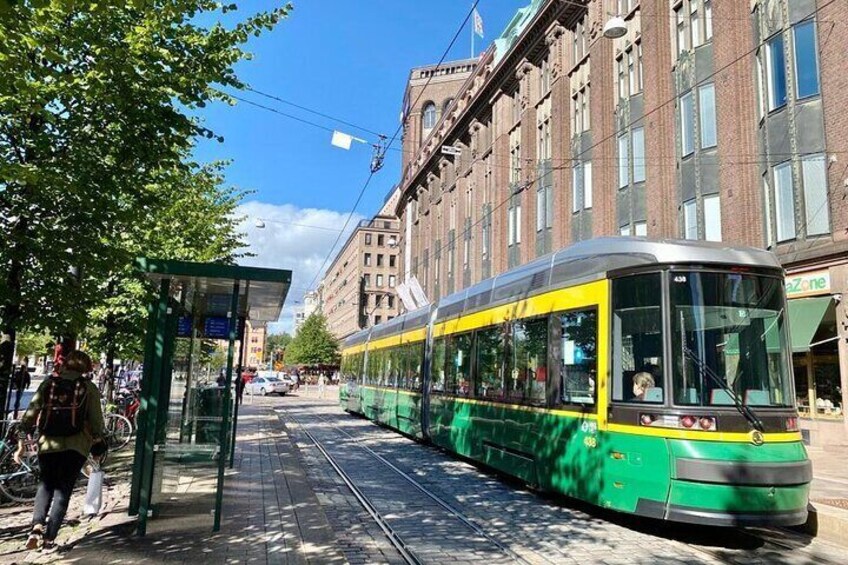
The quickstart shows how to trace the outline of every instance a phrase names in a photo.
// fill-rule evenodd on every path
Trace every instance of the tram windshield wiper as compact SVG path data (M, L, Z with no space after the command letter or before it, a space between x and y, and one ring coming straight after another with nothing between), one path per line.
M682 344L682 350L698 367L698 368L727 393L733 401L736 408L740 413L751 425L755 429L764 433L764 426L762 422L756 414L750 407L743 403L735 391L698 356L689 348L684 344Z

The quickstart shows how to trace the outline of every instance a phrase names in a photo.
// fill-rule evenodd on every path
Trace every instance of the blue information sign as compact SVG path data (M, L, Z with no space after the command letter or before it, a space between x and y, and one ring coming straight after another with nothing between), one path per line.
M177 337L192 337L192 332L193 320L192 316L181 316L178 320Z
M211 316L204 319L204 337L211 339L229 339L229 319L226 317L215 317Z

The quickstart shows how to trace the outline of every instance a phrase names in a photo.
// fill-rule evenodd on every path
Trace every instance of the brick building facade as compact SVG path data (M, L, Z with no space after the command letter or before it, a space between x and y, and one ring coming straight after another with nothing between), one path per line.
M403 174L399 203L401 279L417 277L431 301L574 242L598 236L614 235L707 239L772 249L798 287L790 295L796 392L807 418L803 424L813 443L848 442L848 424L841 409L848 400L848 319L841 297L848 285L848 166L846 108L848 93L847 33L848 3L828 0L593 0L584 3L556 0L534 0L516 14L500 38L479 59L445 64L450 68L465 68L454 80L421 89L424 78L412 75L405 99ZM609 39L601 33L610 13L620 13L628 30L621 38ZM442 145L460 148L460 156L444 155Z

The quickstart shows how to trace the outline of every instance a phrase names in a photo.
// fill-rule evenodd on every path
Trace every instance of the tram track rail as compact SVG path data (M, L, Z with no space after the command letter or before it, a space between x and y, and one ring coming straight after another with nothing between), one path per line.
M390 461L366 445L362 441L323 416L314 415L322 424L331 428L345 437L354 445L409 484L444 511L447 515L461 524L476 536L485 540L499 552L513 562L527 564L532 563L495 538L472 520ZM405 562L411 564L422 564L427 562L413 548L414 542L404 539L391 524L391 520L382 515L376 506L350 476L320 440L306 428L300 420L289 413L277 412L295 423L328 463L363 508L380 528Z

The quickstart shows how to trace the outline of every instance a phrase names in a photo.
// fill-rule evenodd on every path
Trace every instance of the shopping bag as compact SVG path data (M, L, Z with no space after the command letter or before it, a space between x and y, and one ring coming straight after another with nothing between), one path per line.
M89 477L83 510L86 516L96 516L100 511L102 507L102 493L104 477L103 471L98 468L92 471Z

